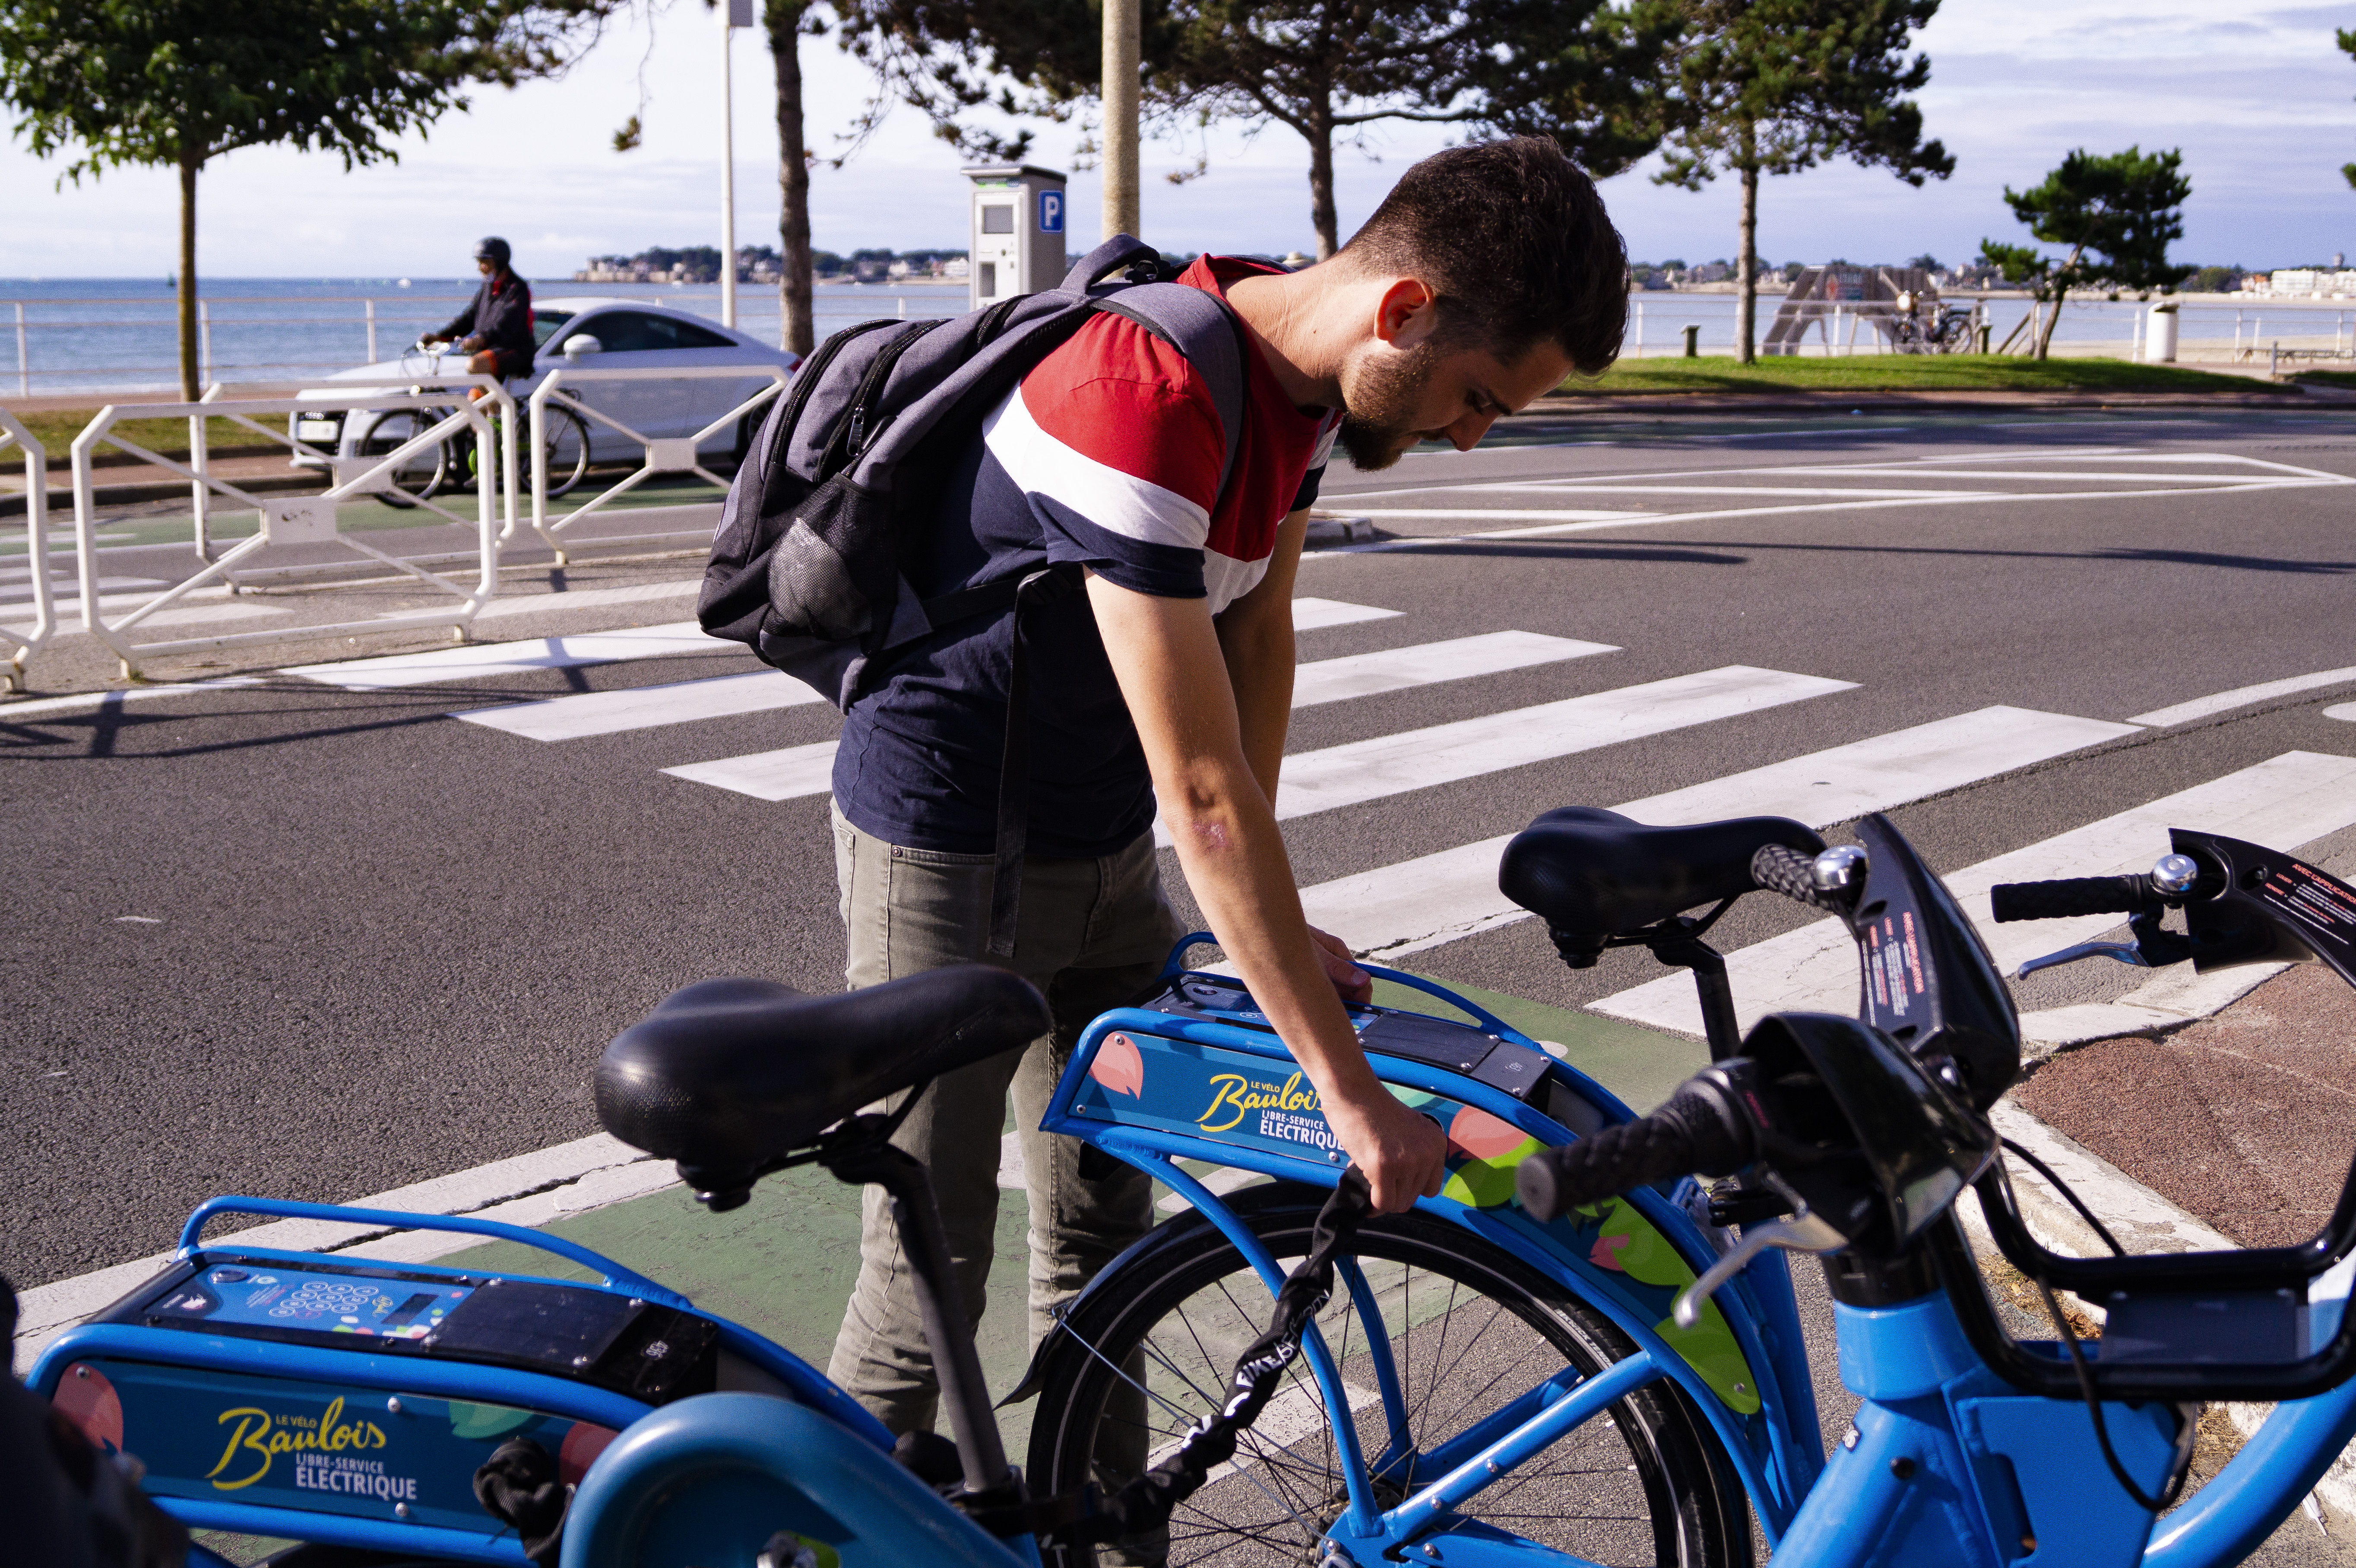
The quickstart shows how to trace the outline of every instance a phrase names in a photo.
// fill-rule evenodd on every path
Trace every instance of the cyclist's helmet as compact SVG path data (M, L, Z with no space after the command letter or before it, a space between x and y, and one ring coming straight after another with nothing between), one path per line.
M510 264L511 248L504 239L497 237L487 237L478 241L474 251L474 258L478 261L489 260L498 267L505 268Z

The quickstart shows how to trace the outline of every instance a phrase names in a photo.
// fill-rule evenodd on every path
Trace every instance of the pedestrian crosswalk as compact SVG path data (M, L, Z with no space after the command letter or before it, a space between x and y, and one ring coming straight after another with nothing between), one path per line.
M1287 821L1337 812L1514 769L1534 769L1527 814L1578 801L1542 769L1581 753L1859 690L1858 683L1804 672L1730 666L1602 688L1290 754L1285 760L1275 809ZM1822 829L2254 699L2329 685L2340 672L2276 682L2117 721L1999 704L1917 723L1619 804L1613 808L1640 822L1672 825L1752 815L1789 816ZM1987 915L1987 890L1998 880L2099 874L2149 863L2172 826L2200 827L2291 848L2356 824L2356 759L2295 751L1962 869L1948 879L2004 966L2115 924L2109 916L1998 929ZM1510 628L1318 659L1314 632L1398 618L1398 610L1306 597L1295 602L1306 656L1295 674L1296 708L1353 702L1507 674L1590 688L1623 650L1611 645ZM1307 917L1375 959L1387 962L1530 917L1497 891L1496 865L1509 836L1498 836L1355 871L1301 890ZM701 678L462 709L451 717L514 738L554 744L750 717L824 702L818 690L776 669L732 669ZM298 673L356 690L692 653L743 653L683 624L304 667ZM1849 1008L1856 984L1852 945L1834 922L1818 922L1728 955L1733 987L1745 1024L1769 1010ZM837 742L827 739L659 767L649 772L770 804L828 794ZM1688 976L1677 972L1590 1005L1606 1016L1691 1035L1702 1027Z

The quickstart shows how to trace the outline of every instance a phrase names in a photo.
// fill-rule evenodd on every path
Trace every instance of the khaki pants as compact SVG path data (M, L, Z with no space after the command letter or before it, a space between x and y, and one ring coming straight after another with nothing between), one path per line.
M1037 1125L1080 1033L1099 1012L1140 999L1181 931L1161 885L1151 836L1111 856L1090 859L1026 859L1013 967L1040 988L1050 1003L1054 1029L1027 1046L937 1080L893 1140L928 1165L969 1322L982 1317L999 1197L1000 1141L1011 1090L1030 1201L1028 1307L1033 1348L1053 1325L1052 1311L1152 1224L1150 1179L1124 1165L1098 1181L1079 1175L1077 1141L1040 1133ZM895 847L856 829L837 812L833 820L838 880L848 941L847 981L854 989L979 956L987 944L992 859ZM861 1272L828 1367L830 1376L896 1434L933 1426L938 1383L887 1198L872 1186L864 1195Z

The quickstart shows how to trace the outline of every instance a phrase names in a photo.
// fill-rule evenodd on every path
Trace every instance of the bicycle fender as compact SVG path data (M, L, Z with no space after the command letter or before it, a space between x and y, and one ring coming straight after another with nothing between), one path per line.
M862 1444L845 1443L839 1425L798 1405L758 1394L714 1393L680 1401L641 1420L601 1453L578 1487L564 1529L561 1568L674 1568L682 1563L747 1563L780 1531L789 1535L823 1568L896 1568L919 1562L940 1568L1036 1568L1036 1559L991 1537L893 1459Z

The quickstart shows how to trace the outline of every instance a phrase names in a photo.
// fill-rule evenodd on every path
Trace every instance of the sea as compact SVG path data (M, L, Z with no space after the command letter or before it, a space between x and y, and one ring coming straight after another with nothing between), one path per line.
M208 278L201 279L200 359L206 382L281 382L393 358L421 334L447 323L473 294L473 278ZM0 397L169 392L177 386L177 304L171 279L0 279ZM2186 299L2179 313L2180 357L2187 361L2221 360L2244 350L2265 359L2267 345L2356 352L2356 306L2346 301L2305 302L2210 297ZM1702 353L1727 353L1734 344L1736 299L1732 294L1649 291L1633 294L1627 352L1645 358L1683 353L1683 326L1697 325ZM821 283L814 295L819 336L875 317L937 317L963 313L969 298L964 284ZM2142 305L2131 300L2066 303L2054 338L2062 352L2126 352L2136 339ZM623 298L667 304L720 319L719 285L640 285L534 280L534 299ZM781 314L773 285L746 283L738 288L738 326L759 338L776 341ZM2023 298L1998 296L1987 302L1996 341L2000 343L2030 308ZM1845 320L1810 336L1810 353L1848 347ZM1759 319L1762 336L1778 301L1762 293ZM1856 337L1858 351L1873 351L1869 328Z

